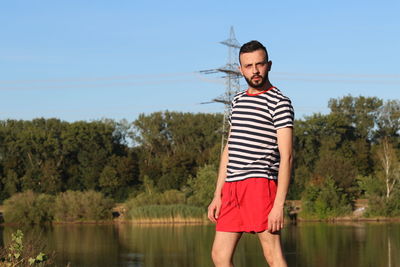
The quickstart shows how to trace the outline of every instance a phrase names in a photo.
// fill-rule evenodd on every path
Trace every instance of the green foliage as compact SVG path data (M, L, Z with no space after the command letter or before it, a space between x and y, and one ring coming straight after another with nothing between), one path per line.
M35 192L30 190L25 192L16 194L10 198L4 201L4 211L3 215L6 223L27 224L40 224L47 223L52 221L54 212L53 205L54 201L54 197L50 195L33 193Z
M162 191L173 189L179 189L187 183L188 177L195 175L198 167L210 162L215 161L218 156L216 147L219 147L221 134L220 130L222 119L221 114L198 114L171 112L170 111L153 113L149 115L142 114L134 123L136 131L135 136L135 140L139 146L140 170L140 175L142 178L146 175L154 180L157 187Z
M320 151L319 156L320 156L315 165L314 177L323 177L323 179L331 178L340 188L345 189L346 192L350 194L356 194L354 187L356 185L355 180L358 173L356 167L353 163L353 159L350 157L353 155L353 151L348 151L349 156L343 156L346 155L345 150L349 147L345 145L338 150L333 150L328 148L327 145L323 144Z
M368 200L368 207L365 213L366 217L382 216L389 217L400 216L400 191L398 187L393 191L389 198L386 195L386 190L384 180L377 177L368 176L366 177L358 177L358 181L360 188L364 191L365 195Z
M144 206L149 205L160 205L181 204L185 204L186 200L185 193L175 189L171 189L166 191L162 193L158 192L148 193L150 192L144 192L140 193L136 196L127 200L125 204L128 209L136 207Z
M300 195L302 191L311 180L332 178L337 186L343 189L349 199L355 199L359 197L359 191L356 181L357 175L370 175L373 171L373 159L371 148L372 139L377 125L378 115L378 111L382 105L382 100L376 98L347 96L337 99L332 99L328 102L332 113L325 115L315 114L302 121L296 121L294 149L295 149L294 174L294 180L291 188L289 192L291 197Z
M148 205L156 205L160 203L160 195L162 194L158 193L150 194L145 192L141 192L136 196L127 200L124 204L128 207L134 207Z
M128 134L122 124L110 120L68 123L55 119L45 119L41 118L30 121L14 120L0 121L0 187L2 200L18 192L30 190L40 193L56 194L67 189L74 190L86 190L90 189L101 190L108 195L119 199L126 198L131 188L138 184L138 161L136 153L127 146L126 141ZM113 176L109 176L111 168L117 173Z
M190 193L191 195L188 199L188 204L205 208L209 205L212 199L214 194L217 176L217 168L213 165L205 165L197 171L196 177L188 179L188 185L191 191Z
M27 245L29 246L24 246L24 235L21 230L17 230L16 233L11 233L12 239L8 247L5 248L1 247L0 250L0 266L8 266L10 267L15 266L44 266L50 264L48 256L42 252L37 253L31 243Z
M87 122L81 121L70 123L54 119L35 119L31 121L13 120L0 120L0 201L24 191L30 190L34 192L54 195L69 190L80 191L91 190L98 191L108 197L123 203L130 195L129 205L136 207L145 205L178 204L188 203L200 207L206 207L212 197L217 170L213 166L219 161L222 114L197 114L165 111L148 114L141 114L134 122L106 120ZM378 144L386 138L391 140L391 157L396 163L400 157L400 102L396 100L383 101L375 97L351 96L329 100L328 105L331 111L329 114L315 114L296 121L294 129L294 168L288 198L297 199L313 193L309 185L316 181L333 180L335 186L344 191L340 193L349 203L371 189L361 189L355 178L373 176L380 179L385 171L382 167L384 157ZM395 214L397 209L396 196L400 186L398 168L392 164L385 169L394 171L386 172L386 179L390 179L387 191L391 196L385 199L379 194L369 198L371 203L376 202L376 207L383 205L389 209L385 214ZM330 205L315 200L311 205L318 205L319 213L331 216ZM317 198L324 199L320 194L330 195L317 186Z
M19 190L19 184L20 182L17 175L15 171L11 169L7 171L7 175L2 179L4 184L4 195L3 193L4 198L2 200L18 192Z
M378 118L377 122L378 128L376 135L379 137L398 137L400 129L400 100L387 100L384 105L379 108L378 113Z
M183 204L186 202L186 198L184 193L180 191L175 189L171 189L164 192L160 195L160 204L165 205L179 204Z
M302 201L302 216L308 218L327 219L332 218L338 216L342 216L350 213L352 209L351 204L346 195L343 189L337 187L334 180L331 178L327 178L323 180L325 181L310 183L307 187L303 194Z
M329 176L334 178L336 182L340 183L342 188L349 188L353 183L354 178L358 171L353 163L355 160L357 153L349 148L349 142L354 139L354 134L351 127L347 125L343 117L339 114L334 114L326 115L316 114L309 117L304 121L296 122L294 146L295 154L294 159L294 182L293 186L304 189L311 179L321 177L325 178ZM296 192L297 197L300 192Z
M116 201L121 201L126 199L130 191L130 186L138 184L136 177L138 176L137 169L137 162L134 158L127 156L122 157L120 156L112 155L100 174L99 183L102 192L107 196L113 197Z
M111 199L104 197L102 193L93 191L87 191L83 192L77 191L68 191L54 196L43 194L38 194L28 190L27 192L15 194L4 202L4 219L6 223L27 224L40 224L49 223L54 220L58 222L68 222L91 221L108 220L112 218L112 210L114 203Z
M205 215L204 210L202 208L185 205L150 205L146 206L136 207L129 210L127 214L130 219L141 221L139 220L152 220L163 219L169 221L178 221L182 219L203 219Z
M91 221L110 220L112 217L112 209L114 204L112 200L104 197L102 193L90 190L85 192L75 191L67 191L63 193L58 194L55 199L54 216L55 221L60 222L74 222Z
M332 114L340 114L344 119L347 125L353 127L357 136L365 139L371 137L373 129L377 119L378 115L378 111L384 102L376 97L364 97L362 96L356 97L349 96L351 95L336 99L330 99L328 105L331 110Z

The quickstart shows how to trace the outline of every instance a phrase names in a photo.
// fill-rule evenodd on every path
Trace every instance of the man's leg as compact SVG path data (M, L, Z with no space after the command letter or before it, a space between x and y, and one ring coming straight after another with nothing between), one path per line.
M287 267L287 264L285 259L283 255L280 238L280 232L276 233L271 233L267 231L265 231L258 233L258 234L263 250L264 255L268 263L271 267Z
M222 232L216 231L216 233L212 249L212 258L214 263L216 267L233 267L233 254L235 250L237 244L242 234L243 233L227 232Z

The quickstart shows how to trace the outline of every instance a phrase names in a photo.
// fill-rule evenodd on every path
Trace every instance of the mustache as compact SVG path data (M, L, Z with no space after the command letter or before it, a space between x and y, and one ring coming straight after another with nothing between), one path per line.
M259 75L253 75L251 78L251 79L256 78L263 78L263 76Z

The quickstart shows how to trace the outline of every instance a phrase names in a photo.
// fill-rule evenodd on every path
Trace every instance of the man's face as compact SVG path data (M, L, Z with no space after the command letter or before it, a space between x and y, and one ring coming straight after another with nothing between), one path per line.
M249 86L256 89L262 89L268 79L268 71L270 70L271 62L269 62L264 51L262 50L257 50L253 52L246 53L240 54L240 63L241 61L240 70Z

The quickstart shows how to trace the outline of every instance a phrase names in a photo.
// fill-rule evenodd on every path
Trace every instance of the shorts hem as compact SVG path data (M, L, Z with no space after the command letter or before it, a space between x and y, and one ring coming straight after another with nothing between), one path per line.
M249 233L259 233L268 230L268 227L264 225L260 225L262 226L247 226L249 227L242 226L238 228L219 227L216 227L216 231L223 232L229 232L244 233L242 232Z

